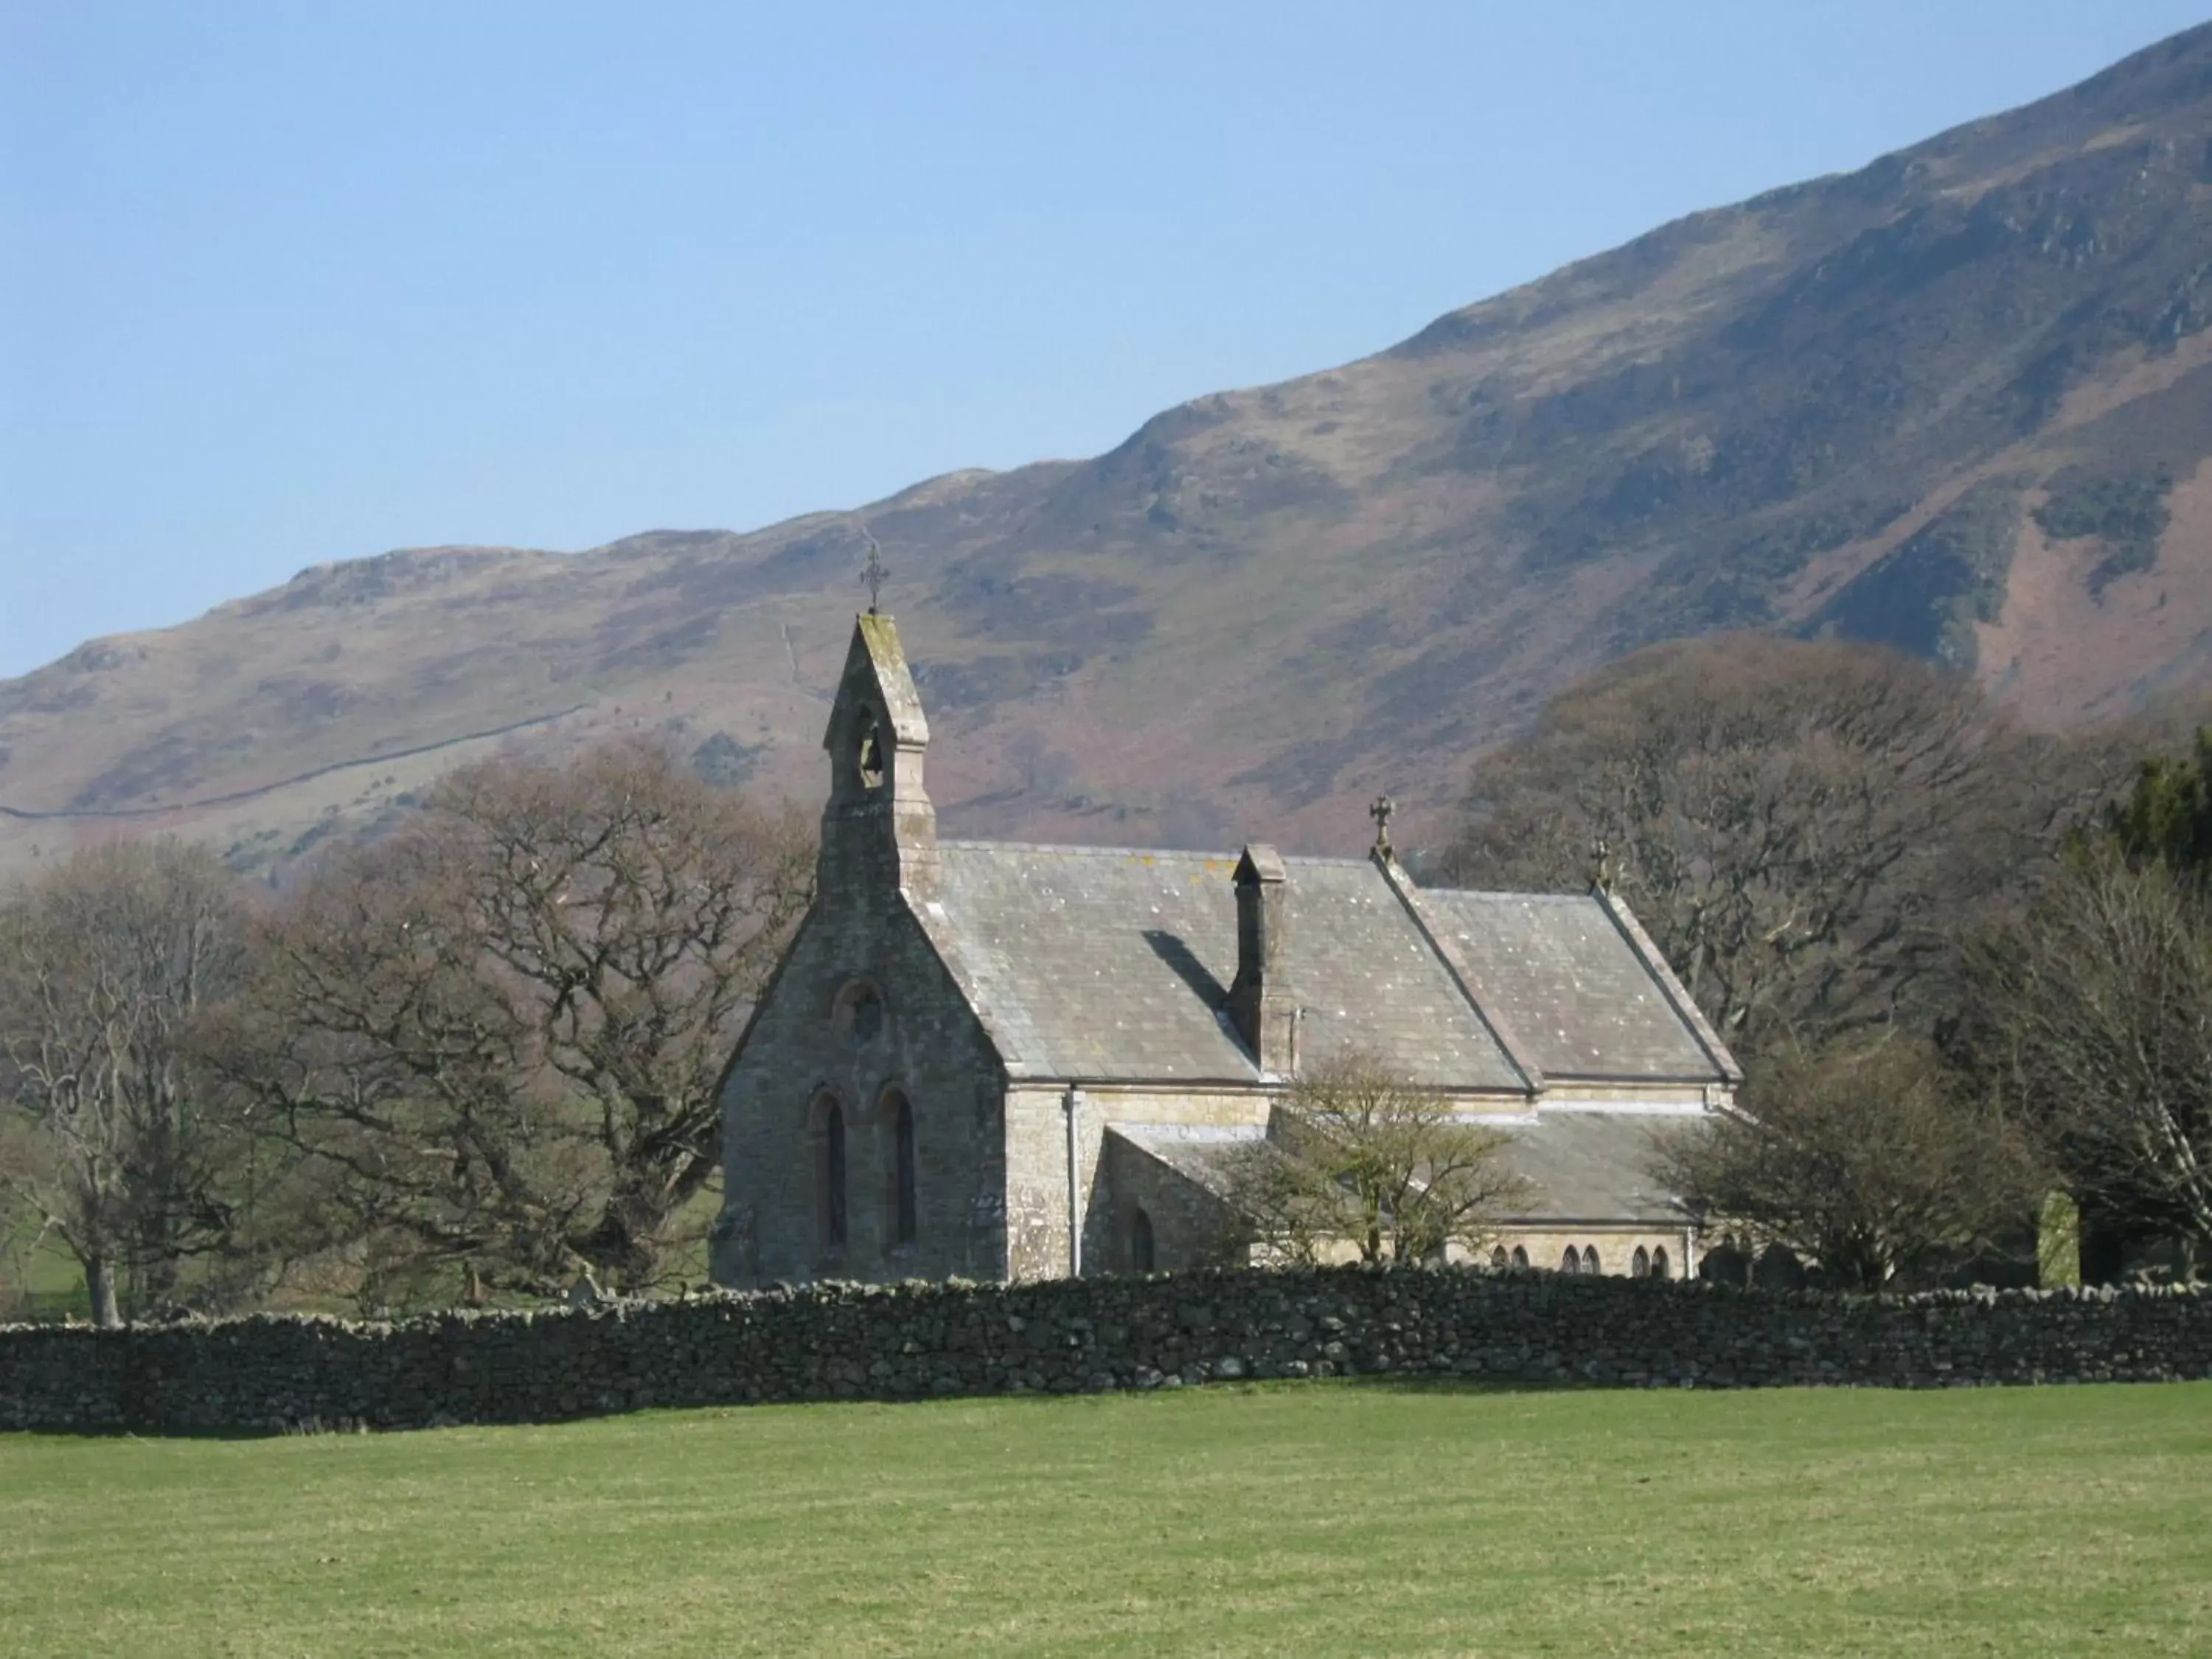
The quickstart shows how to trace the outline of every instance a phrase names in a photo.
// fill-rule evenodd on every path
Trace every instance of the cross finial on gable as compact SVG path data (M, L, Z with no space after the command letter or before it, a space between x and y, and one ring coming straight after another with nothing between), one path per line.
M868 556L860 577L868 587L870 598L868 614L878 614L880 586L890 574L881 561L879 545L864 524L860 530L867 544Z
M1369 814L1376 823L1376 833L1373 850L1376 854L1387 855L1392 852L1389 827L1389 820L1395 810L1395 801L1386 794L1377 796L1369 809Z
M1593 891L1609 895L1613 890L1614 881L1614 871L1607 841L1601 836L1594 842L1591 848L1591 870L1589 884Z

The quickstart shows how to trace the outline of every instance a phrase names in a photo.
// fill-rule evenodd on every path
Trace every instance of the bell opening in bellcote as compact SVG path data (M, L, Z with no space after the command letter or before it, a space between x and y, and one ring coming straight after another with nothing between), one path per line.
M862 714L859 724L856 752L856 764L860 782L865 789L873 791L882 788L885 777L879 722L871 710Z

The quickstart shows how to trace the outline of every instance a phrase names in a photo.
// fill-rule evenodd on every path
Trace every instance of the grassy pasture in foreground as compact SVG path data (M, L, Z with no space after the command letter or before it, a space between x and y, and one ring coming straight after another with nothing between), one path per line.
M1146 1395L659 1413L554 1427L234 1441L0 1437L0 1649L11 1656L1107 1652L1618 1654L2200 1654L2212 1650L2212 1384L1943 1392L1521 1393L1314 1384Z

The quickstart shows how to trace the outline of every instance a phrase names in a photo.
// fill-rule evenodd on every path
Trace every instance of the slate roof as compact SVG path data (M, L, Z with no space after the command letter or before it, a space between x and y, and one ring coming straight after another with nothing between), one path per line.
M1689 1114L1615 1113L1576 1109L1545 1111L1533 1117L1497 1124L1510 1138L1504 1161L1533 1184L1529 1198L1506 1219L1510 1224L1586 1224L1680 1227L1686 1217L1672 1196L1656 1184L1648 1170L1657 1136L1692 1120ZM1266 1136L1261 1126L1210 1128L1117 1121L1105 1130L1144 1151L1188 1181L1217 1194L1224 1192L1231 1158Z
M1299 1033L1302 1061L1354 1045L1373 1050L1419 1084L1459 1091L1526 1094L1533 1079L1508 1050L1516 1042L1540 1068L1585 1076L1721 1081L1727 1074L1680 1017L1633 946L1596 900L1421 891L1429 933L1371 860L1286 858L1287 943L1276 970L1285 997L1306 1012ZM1261 1081L1252 1058L1221 1013L1237 964L1233 854L942 841L936 890L917 913L1017 1077L1171 1084ZM1429 933L1443 933L1472 975L1456 974Z
M1713 1057L1602 904L1594 896L1423 890L1419 902L1477 969L1483 1000L1547 1077L1595 1079L1711 1077L1717 1069Z
M1200 1188L1219 1196L1227 1191L1231 1161L1244 1150L1267 1139L1267 1127L1262 1124L1212 1127L1139 1123L1115 1121L1105 1125L1104 1133L1138 1148Z
M1685 1212L1652 1179L1648 1170L1657 1135L1692 1120L1681 1115L1547 1109L1530 1121L1502 1126L1510 1138L1505 1160L1534 1185L1534 1195L1514 1218L1519 1221L1640 1223L1678 1227L1685 1224Z

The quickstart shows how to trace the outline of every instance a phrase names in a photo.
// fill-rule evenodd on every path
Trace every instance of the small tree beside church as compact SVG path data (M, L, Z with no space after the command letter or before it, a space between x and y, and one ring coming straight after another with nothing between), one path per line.
M1526 1184L1504 1163L1505 1135L1454 1116L1448 1100L1395 1073L1376 1055L1353 1051L1332 1058L1301 1074L1277 1103L1268 1139L1243 1151L1230 1165L1226 1193L1242 1241L1279 1259L1306 1264L1352 1256L1367 1263L1427 1261L1454 1244L1471 1251L1489 1238L1500 1218L1526 1195Z
M1655 1140L1652 1176L1711 1221L1744 1232L1753 1244L1778 1243L1816 1265L1832 1285L1874 1291L1899 1276L1932 1277L1979 1252L2033 1215L2051 1182L2026 1133L1977 1096L1925 1040L1896 1033L1838 1040L1822 1050L1778 1052L1752 1075L1736 1109Z

